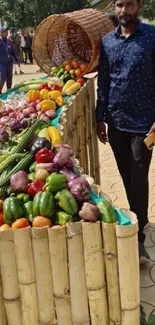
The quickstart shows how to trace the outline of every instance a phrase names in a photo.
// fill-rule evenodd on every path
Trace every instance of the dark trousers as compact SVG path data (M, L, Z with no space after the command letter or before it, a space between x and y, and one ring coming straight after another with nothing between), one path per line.
M130 206L130 210L134 212L137 216L139 221L139 242L144 242L145 238L143 231L145 226L148 222L148 198L149 194L148 175L150 163L151 162L152 152L148 150L143 141L147 134L135 134L128 132L119 131L119 130L109 126L108 131L109 142L113 151L118 167L121 176L124 184L128 200Z
M29 56L30 63L33 63L32 48L31 47L29 48L27 48L28 58Z
M4 64L0 64L0 95L3 87L5 83L5 81L7 85L7 89L10 89L12 85L13 68L13 63L11 62L12 63Z

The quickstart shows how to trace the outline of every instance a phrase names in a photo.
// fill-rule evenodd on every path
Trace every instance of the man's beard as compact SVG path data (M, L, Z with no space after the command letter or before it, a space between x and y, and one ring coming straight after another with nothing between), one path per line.
M123 15L121 14L118 18L120 25L122 25L124 27L128 27L134 24L135 24L136 20L137 22L138 16L137 14L133 15Z

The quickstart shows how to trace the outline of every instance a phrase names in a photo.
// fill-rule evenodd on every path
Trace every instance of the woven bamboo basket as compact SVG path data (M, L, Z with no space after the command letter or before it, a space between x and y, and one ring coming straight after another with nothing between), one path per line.
M51 67L61 65L66 60L77 59L79 62L88 64L86 73L93 71L97 68L99 56L100 38L112 30L114 26L110 18L102 12L94 9L85 9L62 15L53 15L48 17L38 25L33 41L33 56L41 70L50 75Z

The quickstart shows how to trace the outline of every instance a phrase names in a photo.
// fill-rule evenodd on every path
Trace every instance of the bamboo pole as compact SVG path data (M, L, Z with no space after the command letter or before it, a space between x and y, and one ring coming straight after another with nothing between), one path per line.
M4 302L7 318L7 323L4 324L13 325L22 325L21 316L20 300L18 299L10 301L8 300L4 300Z
M110 325L121 324L121 310L120 295L119 284L118 265L117 252L116 231L116 225L114 224L109 224L102 222L102 229L104 244L104 255L106 270L106 279L107 285L108 299L109 313L109 317Z
M35 279L34 264L32 247L31 232L31 227L20 229L13 229L13 235L15 251L16 261L18 274L18 278L20 290L21 303L22 325L38 325L38 312L37 307L36 288Z
M100 185L100 167L99 154L98 141L96 129L96 125L95 110L96 106L95 93L95 79L93 78L94 79L90 79L88 84L90 96L90 108L92 112L92 138L93 146L94 158L93 156L94 162L94 168L95 182Z
M6 315L4 305L3 298L3 294L2 285L1 276L0 278L0 324L3 325L7 325Z
M124 213L135 223L129 226L124 226L116 225L116 232L118 252L119 281L120 285L121 308L122 310L122 325L139 325L139 317L140 313L139 309L140 303L140 282L139 267L138 244L137 234L138 232L138 223L136 217L134 213L130 211ZM131 274L133 275L132 280L131 279Z
M9 230L4 232L0 232L0 257L1 273L3 288L3 299L8 300L15 300L19 298L19 289L17 273L15 254L12 235L12 230Z
M88 298L87 294L85 274L84 261L84 254L82 234L82 222L78 222L74 223L66 224L67 230L67 239L68 249L69 271L70 287L71 297L71 301L72 317L73 325L90 325L89 313L88 308Z
M91 325L109 325L108 316L108 308L106 291L105 270L102 247L102 238L101 233L100 222L92 223L82 222L82 229L84 248L85 269L86 273L86 282L89 300L89 304L91 317Z
M88 143L89 157L90 171L90 175L94 178L95 178L95 174L94 157L95 153L94 150L92 136L93 136L92 119L92 108L90 104L90 95L91 97L90 90L90 79L89 82L87 84L87 90L86 103L88 111L87 120L88 138Z
M4 232L0 232L0 263L1 269L2 285L3 297L6 314L7 321L8 325L20 325L22 324L21 320L20 315L19 294L20 296L19 289L17 271L15 253L13 241L12 230L9 230ZM3 306L2 304L2 309L3 323L5 320L5 318Z
M64 225L63 227L59 226L57 226L48 229L49 239L50 258L51 264L52 273L53 281L53 289L55 301L56 308L56 312L59 325L72 325L71 305L70 298L69 278L68 269L67 249L66 234L66 228Z
M50 261L49 249L48 238L48 232L47 228L32 228L32 241L34 257L35 272L36 276L37 299L38 303L39 321L42 324L48 324L53 325L57 324L55 313L54 301L53 294L53 288L51 268Z

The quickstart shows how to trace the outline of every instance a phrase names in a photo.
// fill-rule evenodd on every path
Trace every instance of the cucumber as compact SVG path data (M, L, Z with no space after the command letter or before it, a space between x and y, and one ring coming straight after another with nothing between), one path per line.
M105 222L106 223L115 223L117 220L114 208L112 206L109 202L110 201L104 200L100 202L97 205L98 208L100 212L101 221Z

